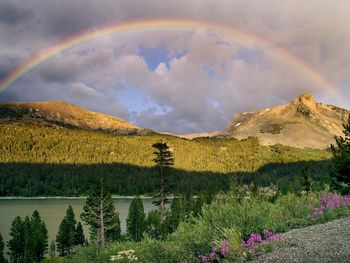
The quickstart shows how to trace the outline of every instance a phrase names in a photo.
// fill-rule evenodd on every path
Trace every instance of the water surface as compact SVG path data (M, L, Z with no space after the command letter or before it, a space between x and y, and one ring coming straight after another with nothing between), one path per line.
M84 199L14 199L8 200L0 199L0 231L6 243L8 240L10 227L12 222L16 216L30 216L34 210L38 210L42 218L45 222L48 230L49 240L50 245L51 240L55 240L58 230L59 225L65 215L65 212L69 205L72 205L74 211L76 220L81 222L80 217L85 201ZM122 233L126 231L126 219L131 199L117 198L119 199L113 199L114 204L120 215ZM144 199L143 201L145 212L155 209L151 199ZM88 230L85 225L84 228L85 233L87 236Z

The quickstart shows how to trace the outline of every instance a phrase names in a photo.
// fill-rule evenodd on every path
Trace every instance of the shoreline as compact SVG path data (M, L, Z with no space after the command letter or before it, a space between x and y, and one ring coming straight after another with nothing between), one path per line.
M14 196L0 196L0 201L3 200L84 200L88 197L86 196L73 197L65 196L36 196L32 197ZM122 196L112 195L112 199L132 199L136 197L137 196ZM151 199L154 197L149 196L145 196L141 195L143 196L138 196L142 199Z

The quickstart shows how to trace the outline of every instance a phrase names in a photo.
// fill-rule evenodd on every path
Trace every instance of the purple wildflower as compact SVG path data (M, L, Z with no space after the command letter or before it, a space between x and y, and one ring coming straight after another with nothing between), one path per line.
M267 241L277 241L279 238L280 237L276 234L274 234L270 236L267 238Z
M319 207L314 207L312 212L308 215L308 219L312 220L318 217L324 216L323 215L326 208L328 211L332 211L337 208L344 206L349 206L350 204L350 196L348 195L344 195L346 196L342 197L336 194L332 194L326 193L319 199Z
M223 241L224 245L224 246L228 246L229 242L230 241L226 239Z
M230 251L229 247L225 246L221 248L220 251L221 255L224 255L229 253Z
M208 258L209 257L203 256L205 255L201 255L198 257L201 263L205 263L210 262Z
M216 252L211 252L209 255L210 260L211 259L215 259L216 257Z
M262 241L261 235L259 234L252 233L249 238L246 242L243 242L243 246L246 248L248 248L252 247L258 243L261 243Z

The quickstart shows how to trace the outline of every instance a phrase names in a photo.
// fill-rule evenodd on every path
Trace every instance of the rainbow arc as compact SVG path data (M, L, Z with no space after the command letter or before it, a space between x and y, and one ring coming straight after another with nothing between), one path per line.
M199 21L172 19L159 19L155 20L150 20L132 21L110 25L100 28L82 33L67 39L37 54L24 64L9 74L0 84L0 92L6 89L17 80L21 78L25 74L48 59L61 52L72 47L96 38L113 33L132 32L140 32L160 30L191 30L212 31L220 35L234 39L236 41L247 44L253 44L265 49L275 49L274 53L277 58L283 61L287 64L291 65L300 70L310 79L322 87L336 91L336 87L331 83L321 74L304 61L284 49L276 47L274 44L265 39L234 28L222 25Z

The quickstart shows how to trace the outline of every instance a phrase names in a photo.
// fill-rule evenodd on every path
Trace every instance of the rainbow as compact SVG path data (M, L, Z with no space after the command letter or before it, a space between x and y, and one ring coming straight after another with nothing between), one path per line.
M3 91L29 71L53 56L69 48L98 37L112 33L153 31L158 30L200 30L208 32L213 31L224 36L232 37L235 41L241 42L247 44L253 44L265 49L273 50L274 54L281 60L289 64L302 71L306 76L319 85L325 88L335 91L336 87L323 76L304 61L284 49L277 47L272 43L262 38L234 28L222 25L200 21L196 21L179 19L158 19L156 20L144 20L119 23L88 31L67 39L62 42L42 51L30 59L29 61L13 71L0 83L0 92Z

